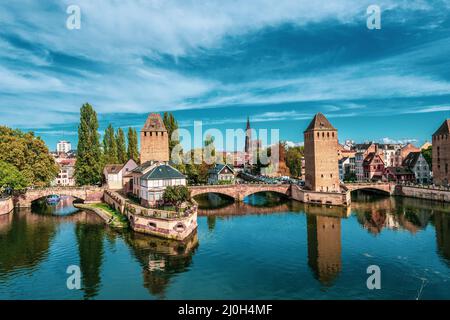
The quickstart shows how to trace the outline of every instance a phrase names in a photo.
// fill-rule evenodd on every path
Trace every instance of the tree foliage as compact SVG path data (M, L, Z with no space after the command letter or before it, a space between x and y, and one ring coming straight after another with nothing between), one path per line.
M139 163L138 141L137 137L137 133L136 129L129 127L127 136L128 138L128 146L127 151L128 159L132 159L136 162Z
M119 128L117 132L116 138L117 150L118 163L125 164L129 159L127 153L125 137L124 133L122 129L123 128Z
M98 132L98 121L96 112L90 104L86 103L80 108L80 123L78 129L78 136L77 159L75 166L75 178L78 185L92 185L99 184L102 179L102 170L103 166L102 155L100 144L100 136Z
M114 129L113 127L110 123L109 125L105 131L105 133L103 139L103 147L104 159L106 164L116 164L119 162L118 157L118 148Z
M421 151L423 156L427 162L431 169L432 165L432 146L429 146L428 148Z
M173 114L172 113L164 112L163 117L163 121L166 128L168 132L169 142L169 150L170 154L172 154L172 150L180 143L178 133L177 135L178 124Z
M24 181L29 185L40 187L48 186L56 176L59 170L53 158L43 140L39 137L35 137L33 132L29 132L25 133L20 130L14 130L4 126L0 126L0 160L15 167L20 174L19 178L18 185L22 185ZM11 167L8 169L3 169L15 175L18 172L11 172ZM23 181L20 176L24 179Z
M301 176L302 168L302 159L304 155L304 147L302 146L297 146L293 147L287 148L285 155L286 166L289 168L290 172L293 177L299 177Z
M28 181L23 175L14 165L7 163L3 161L0 161L0 193L7 189L20 190L25 189L28 185Z
M180 186L167 186L163 194L163 198L164 202L169 203L177 207L179 207L182 203L190 200L191 198L189 189L185 186L180 185Z

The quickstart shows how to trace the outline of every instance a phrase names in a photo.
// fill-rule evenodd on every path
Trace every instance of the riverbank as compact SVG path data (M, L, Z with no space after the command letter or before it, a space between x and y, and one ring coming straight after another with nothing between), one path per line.
M108 206L109 205L104 203L92 204L86 204L74 203L73 206L79 209L87 210L91 211L95 213L105 221L105 223L114 228L128 228L128 221L125 216L116 211Z

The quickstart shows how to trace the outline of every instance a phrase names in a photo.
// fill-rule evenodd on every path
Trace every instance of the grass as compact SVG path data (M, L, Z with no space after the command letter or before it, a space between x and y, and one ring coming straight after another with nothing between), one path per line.
M97 204L93 204L93 207L95 207L103 210L107 212L117 219L117 221L125 223L127 222L127 218L123 215L112 208L107 204L103 203L99 203Z

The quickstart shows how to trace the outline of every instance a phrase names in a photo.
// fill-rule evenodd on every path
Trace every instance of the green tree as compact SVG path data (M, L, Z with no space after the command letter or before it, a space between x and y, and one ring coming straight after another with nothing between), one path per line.
M173 149L180 143L178 133L177 135L178 124L175 118L172 113L164 112L163 119L164 124L168 132L169 142L169 151L171 155Z
M421 151L423 156L427 162L431 169L432 165L432 146L428 147L428 148Z
M39 137L35 137L33 132L29 132L25 133L20 130L14 130L4 126L0 126L0 161L3 161L15 167L28 184L39 187L48 186L56 176L59 170L53 158L43 140ZM20 180L19 185L24 181Z
M287 148L285 158L286 156L286 164L289 169L292 176L295 177L300 177L301 175L302 165L302 161L304 150L305 149L301 146L297 146L295 147Z
M26 178L22 174L14 165L7 163L3 161L0 161L0 193L9 188L13 190L20 190L24 189L28 186L28 182Z
M180 185L180 186L167 186L163 194L163 199L166 203L170 203L178 208L182 203L190 200L191 198L189 189L185 186Z
M207 163L208 165L212 165L216 163L216 152L214 142L214 137L208 134L205 139L204 143L203 156L203 161Z
M117 143L115 135L115 131L112 125L110 123L105 132L103 140L103 145L104 159L106 164L116 164L119 162L118 157L118 150Z
M90 104L86 103L80 108L80 123L78 129L78 136L77 159L75 166L75 178L78 185L92 185L99 184L102 179L102 174L103 164L100 143L100 136L98 132L98 121L96 112Z
M139 161L138 142L137 135L137 131L129 126L127 138L128 138L128 147L127 149L128 159L132 159L138 163Z
M128 160L126 145L125 136L123 131L122 128L119 128L117 132L116 138L117 150L118 162L121 163L125 164Z

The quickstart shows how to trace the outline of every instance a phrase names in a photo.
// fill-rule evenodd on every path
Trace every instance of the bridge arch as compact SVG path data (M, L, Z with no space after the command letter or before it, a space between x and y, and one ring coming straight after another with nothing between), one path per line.
M393 191L394 185L390 183L355 183L353 184L346 184L345 187L352 193L359 190L364 191L372 192L382 194L389 195L393 194Z
M98 202L102 200L104 192L104 188L78 188L62 187L60 188L56 188L34 189L28 190L24 193L21 193L14 195L14 202L17 207L30 207L33 202L39 199L52 195L69 196L82 200L86 202Z

